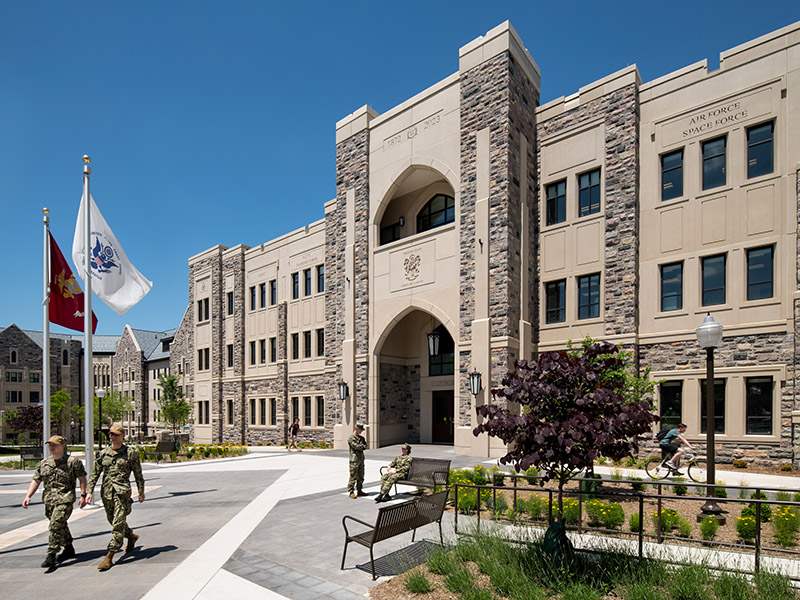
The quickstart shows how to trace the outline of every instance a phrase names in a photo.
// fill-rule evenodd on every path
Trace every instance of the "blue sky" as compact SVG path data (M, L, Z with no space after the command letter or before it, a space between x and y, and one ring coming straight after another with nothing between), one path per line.
M542 102L576 92L578 88L635 62L645 82L705 58L715 70L720 52L800 20L800 4L791 1L729 2L473 2L289 2L245 1L30 2L4 2L0 24L0 259L5 277L0 302L0 326L16 323L24 329L42 329L42 207L49 207L52 233L69 258L81 191L82 154L93 157L92 195L135 266L154 283L154 289L122 318L95 298L99 334L120 334L127 322L136 328L162 330L177 327L188 302L188 258L216 244L254 246L322 218L324 203L335 196L335 122L367 103L380 114L458 70L458 49L508 18L542 70Z

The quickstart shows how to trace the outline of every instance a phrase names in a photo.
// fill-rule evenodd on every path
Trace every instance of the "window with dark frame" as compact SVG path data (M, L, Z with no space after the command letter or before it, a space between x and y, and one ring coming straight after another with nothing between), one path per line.
M579 216L581 217L600 212L600 168L578 175L579 193Z
M417 215L417 232L419 233L454 222L455 218L455 207L454 198L450 196L442 194L437 194L427 202Z
M719 255L701 258L702 296L702 306L725 304L726 300L726 254Z
M256 363L256 342L254 341L250 341L249 343L250 355L250 365L255 365Z
M227 400L227 424L229 425L233 425L234 423L234 419L233 400L228 399L230 400Z
M578 319L585 319L598 318L600 315L600 273L577 277L578 293Z
M312 400L311 396L303 396L303 403L304 407L303 422L305 427L310 427L312 423Z
M62 353L62 366L68 366L69 364L69 355L68 350L64 349Z
M679 310L683 309L682 299L683 262L665 264L660 266L661 276L661 306L660 310L663 312Z
M227 367L231 369L234 365L234 348L232 344L228 344L227 347Z
M273 306L277 304L277 281L273 279L269 281L270 299L270 305Z
M747 128L747 175L748 179L772 173L774 170L773 138L774 132L774 121Z
M683 382L679 380L665 381L659 385L659 404L661 428L676 428L682 421L682 386Z
M726 185L726 136L722 136L702 143L703 176L702 177L702 189L705 190Z
M273 336L270 340L270 362L273 363L277 362L277 338Z
M714 413L715 433L725 434L725 405L726 379L723 378L719 379L714 379ZM706 379L700 379L701 390L700 399L701 405L701 412L700 433L703 434L707 432L706 422L707 424Z
M751 249L746 250L747 270L747 301L764 299L773 297L773 273L774 249L772 245L764 247Z
M399 222L394 222L396 223L380 227L380 237L379 244L384 245L395 241L401 239L401 227Z
M318 427L324 427L325 423L324 396L316 396L317 419L317 423L316 423Z
M291 334L292 346L292 359L295 360L299 359L299 335L300 334L296 333Z
M566 221L566 179L558 182L546 185L546 225L549 226Z
M256 289L254 285L249 288L250 292L250 310L255 310L256 308Z
M299 397L291 397L291 408L290 423L293 423L295 418L300 418L299 409Z
M263 426L267 425L267 406L265 397L259 400L260 415L259 424Z
M249 403L250 405L250 425L255 426L256 424L256 400L253 398L251 398Z
M311 358L312 354L312 336L310 330L303 332L303 352L304 358Z
M665 201L683 196L683 149L661 155L661 181L662 185L661 194L661 200Z
M300 273L296 272L291 274L292 284L292 299L299 299L299 274Z
M439 325L434 331L439 334L439 353L434 356L429 356L429 376L454 375L454 342L448 331L443 325Z
M565 322L566 320L566 279L553 282L549 282L545 284L545 296L546 300L545 319L547 324Z
M267 302L266 293L266 283L261 283L260 285L259 283L260 301L260 308L262 308L266 307L266 300Z
M232 291L231 292L227 292L227 315L230 315L229 316L234 314L234 295Z
M325 287L324 264L316 265L317 287L317 293L322 293L325 291Z
M746 377L745 381L746 391L746 435L773 435L773 377Z
M266 364L267 360L266 339L259 340L260 352L260 364Z
M304 296L310 296L312 293L312 280L311 269L309 268L303 271L304 281Z
M270 398L270 426L276 426L277 422L277 398Z
M316 330L317 334L317 356L324 356L324 330L325 329L321 328Z

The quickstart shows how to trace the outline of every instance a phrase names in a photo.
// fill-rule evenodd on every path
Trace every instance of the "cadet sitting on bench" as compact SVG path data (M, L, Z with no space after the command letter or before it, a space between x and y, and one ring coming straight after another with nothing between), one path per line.
M408 475L412 462L412 457L410 456L411 448L411 444L405 443L401 448L401 455L398 456L391 462L387 471L381 478L381 482L380 493L374 502L384 502L391 499L389 492L393 484L397 481L404 478Z

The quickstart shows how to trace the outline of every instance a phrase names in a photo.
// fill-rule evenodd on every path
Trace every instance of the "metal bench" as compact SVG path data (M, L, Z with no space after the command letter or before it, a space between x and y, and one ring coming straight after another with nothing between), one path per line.
M39 461L43 459L43 446L24 446L19 448L20 454L20 458L23 470L25 469L25 461Z
M404 484L433 489L437 486L447 486L451 460L413 457L409 472L405 479L401 479L395 482L395 493L397 493L397 484ZM380 468L380 474L383 475L386 468L386 466Z
M346 555L348 544L352 541L369 548L372 573L373 580L377 579L374 562L373 546L378 542L413 530L412 541L414 541L416 529L427 524L438 523L440 540L443 546L443 539L441 523L449 491L445 490L431 495L417 497L401 503L385 506L380 508L374 525L351 516L343 517L342 522L345 532L345 540L341 568L344 569ZM365 531L355 534L350 534L347 527L348 519L370 528Z
M155 456L157 465L159 461L161 456L165 454L169 455L173 452L177 450L177 444L173 441L161 441L157 443L155 450L150 452L146 452L146 456Z

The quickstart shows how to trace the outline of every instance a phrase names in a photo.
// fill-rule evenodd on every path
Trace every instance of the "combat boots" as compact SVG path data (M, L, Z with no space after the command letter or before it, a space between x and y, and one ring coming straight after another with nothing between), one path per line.
M56 566L56 552L51 552L53 553L48 553L45 559L40 566L43 568L52 568Z
M59 563L72 558L76 558L76 553L73 544L68 544L64 549L61 554L58 555L57 560Z
M102 562L97 567L99 571L106 571L111 568L113 564L112 560L115 553L115 551L108 551Z
M126 554L134 551L136 542L139 538L139 537L136 533L131 532L127 539L129 539L125 549Z

